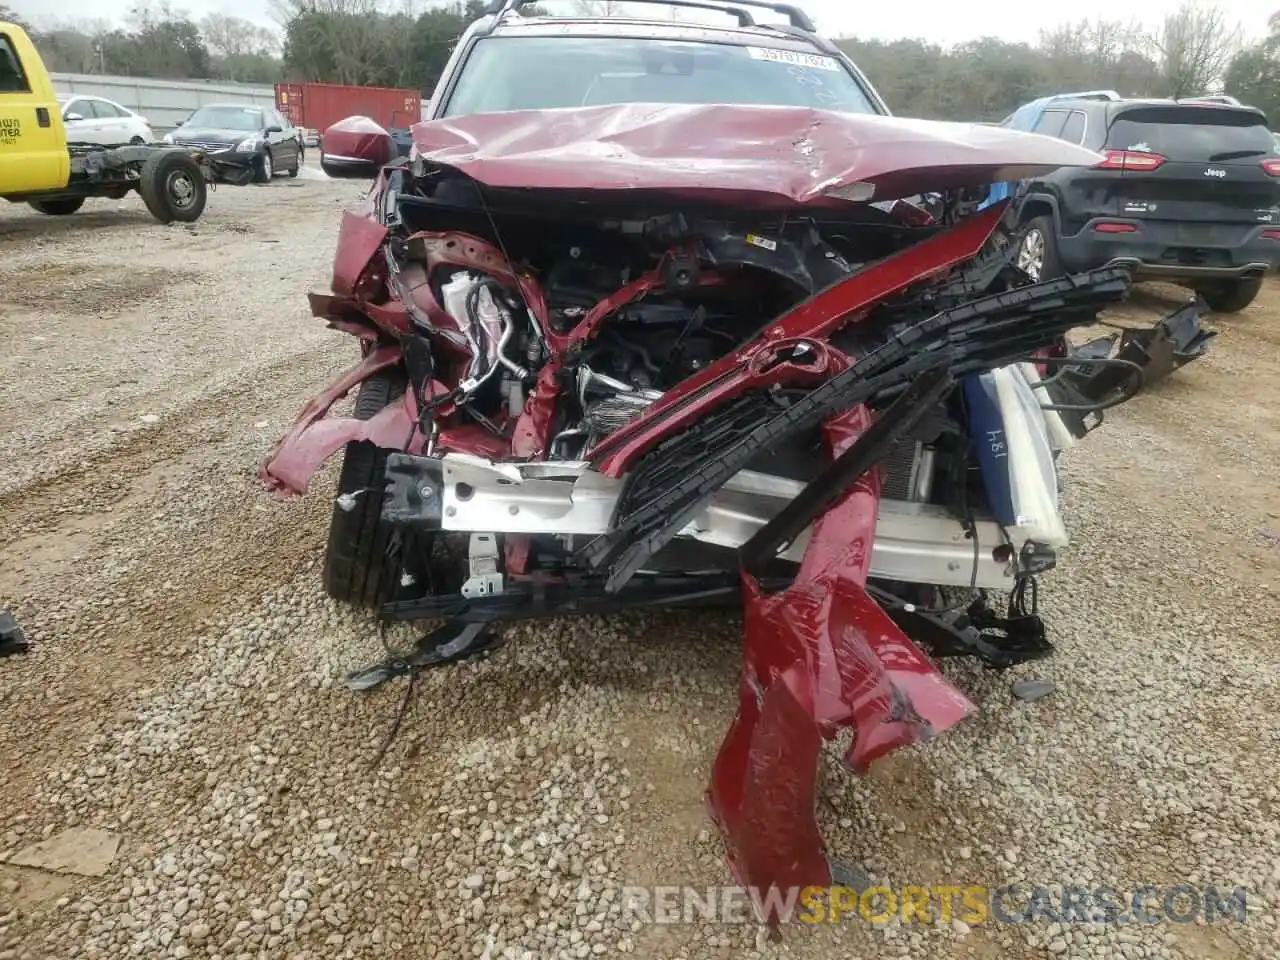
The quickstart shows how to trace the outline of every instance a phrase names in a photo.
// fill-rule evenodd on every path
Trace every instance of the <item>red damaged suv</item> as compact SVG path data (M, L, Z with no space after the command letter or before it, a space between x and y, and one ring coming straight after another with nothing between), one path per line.
M558 17L543 4L506 0L462 36L407 157L396 158L383 132L360 121L326 131L326 151L369 162L376 181L363 209L344 215L330 292L310 296L313 314L359 341L360 359L309 404L263 466L263 480L282 494L301 494L327 457L344 455L323 576L329 594L394 619L439 621L412 656L350 675L349 686L366 689L404 670L466 658L494 642L503 621L658 606L740 602L746 628L739 708L715 764L707 798L737 880L758 890L828 884L834 876L814 819L814 783L822 742L852 728L846 763L857 772L892 749L932 738L971 714L972 703L936 669L935 657L975 656L996 669L1049 653L1035 586L1068 538L1058 506L1056 458L1142 385L1204 352L1194 302L1142 333L1069 351L1064 334L1126 296L1131 278L1118 266L1037 282L1018 266L1009 202L983 206L992 184L1100 162L1083 146L997 127L893 118L866 78L791 5L746 0L646 0L609 17ZM330 416L334 402L357 389L351 416Z

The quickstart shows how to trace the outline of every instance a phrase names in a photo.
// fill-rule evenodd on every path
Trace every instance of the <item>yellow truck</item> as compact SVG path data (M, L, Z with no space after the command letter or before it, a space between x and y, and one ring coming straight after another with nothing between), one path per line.
M162 222L192 222L199 218L207 201L208 163L200 152L162 144L129 145L111 148L68 141L52 82L38 53L24 29L0 19L0 198L28 205L45 214L57 216L75 213L89 197L120 199L137 190L151 214Z

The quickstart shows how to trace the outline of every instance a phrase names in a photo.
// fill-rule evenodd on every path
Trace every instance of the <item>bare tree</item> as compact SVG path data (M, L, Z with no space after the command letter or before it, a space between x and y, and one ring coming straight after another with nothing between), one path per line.
M623 3L616 0L576 0L574 5L579 15L593 17L609 17L619 14L623 8Z
M1038 47L1045 57L1047 69L1066 90L1109 88L1126 95L1150 92L1154 80L1151 62L1147 57L1152 48L1150 39L1138 22L1127 23L1099 18L1064 24L1053 29L1040 31Z
M157 24L189 19L186 9L175 8L169 0L136 0L127 12L126 21L136 30L145 30Z
M203 18L199 24L202 35L211 52L222 57L239 57L255 55L271 55L278 46L278 38L269 30L242 18L220 13L211 13Z
M15 24L24 30L30 32L31 28L30 24L14 10L5 4L0 4L0 21L3 21Z
M1152 45L1157 53L1165 94L1176 98L1201 95L1217 88L1240 45L1241 31L1239 25L1230 23L1223 8L1215 3L1204 3L1199 0L1188 0L1176 11L1166 16L1161 26L1152 37Z

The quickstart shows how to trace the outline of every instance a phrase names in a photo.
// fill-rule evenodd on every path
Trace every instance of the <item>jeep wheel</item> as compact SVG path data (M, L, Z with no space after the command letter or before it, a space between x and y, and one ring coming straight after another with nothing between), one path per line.
M388 556L392 530L381 519L387 451L365 441L346 445L330 527L323 574L324 589L334 599L364 607L376 607L387 601L395 592L400 569L399 556ZM353 414L358 420L369 420L381 410L400 399L406 388L405 376L399 371L387 371L364 381L358 393Z
M142 166L139 177L139 191L149 212L162 223L179 222L193 222L201 216L207 200L207 185L199 164L184 150L160 150L149 156Z
M1261 277L1249 279L1226 281L1199 286L1195 289L1212 311L1220 313L1235 313L1243 310L1251 304L1260 291L1263 281Z
M1061 273L1056 248L1056 236L1053 219L1047 216L1040 216L1029 221L1024 228L1014 263L1036 283L1056 278Z
M66 216L76 212L83 206L84 198L73 197L69 198L44 200L35 200L29 201L31 207L44 214L52 216Z

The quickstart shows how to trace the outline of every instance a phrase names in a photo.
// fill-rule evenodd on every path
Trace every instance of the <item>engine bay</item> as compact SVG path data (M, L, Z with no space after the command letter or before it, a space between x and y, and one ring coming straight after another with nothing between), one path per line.
M544 368L558 351L568 358L557 372L561 400L545 446L546 460L586 462L604 439L636 420L668 391L757 337L779 316L872 261L942 228L926 203L859 208L851 217L782 217L737 222L724 219L723 209L639 217L633 211L606 209L534 229L526 203L504 209L501 198L486 200L471 183L446 178L428 190L398 198L396 217L411 239L400 244L402 260L396 265L415 327L438 344L453 347L442 360L464 366L448 373L461 383L453 398L458 419L489 434L482 450L500 461L508 455L508 444ZM883 466L885 499L939 507L940 513L968 523L983 516L982 479L966 448L964 397L957 391L886 457ZM931 306L909 294L878 306L852 331L837 331L832 339L848 352L872 350L890 330L923 317ZM815 428L751 462L751 470L794 482L814 477L827 457L820 430ZM504 265L502 280L479 268L497 256ZM442 225L482 229L484 238L437 229ZM467 257L446 256L464 237L472 243ZM449 238L436 245L412 240L422 234ZM446 437L440 453L459 452ZM529 280L539 292L528 302Z

